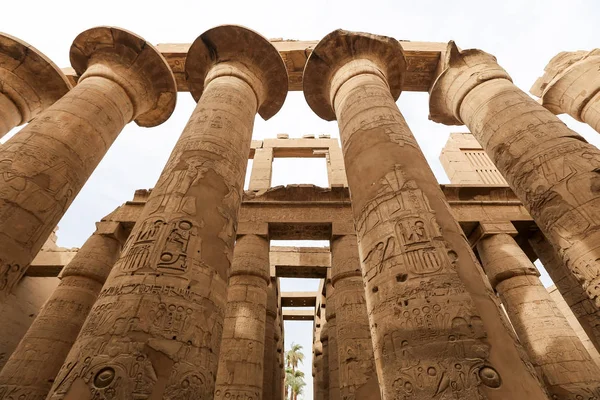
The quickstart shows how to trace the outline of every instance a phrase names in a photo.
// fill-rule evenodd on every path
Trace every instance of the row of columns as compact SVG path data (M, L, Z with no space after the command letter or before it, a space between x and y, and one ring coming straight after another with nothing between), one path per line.
M191 46L185 68L191 92L198 103L75 342L53 384L48 399L108 397L173 398L227 396L246 390L254 396L260 389L264 370L236 373L241 357L264 357L268 273L257 272L260 258L231 265L246 164L255 113L269 119L282 106L287 90L287 75L282 59L269 41L243 27L223 26L206 31ZM331 274L334 288L339 394L351 398L375 368L383 399L435 397L545 399L547 389L554 396L574 396L594 385L585 374L559 374L551 363L525 354L502 313L498 300L455 219L423 155L395 102L401 91L405 64L401 46L395 39L338 30L326 36L313 50L304 72L304 94L309 105L321 118L338 121L353 209L373 358L372 362L354 353L367 347L363 330L348 330L347 314L361 307L361 297L346 295L357 291L356 263L340 262L341 272ZM95 28L79 35L71 49L71 63L81 77L80 82L4 145L0 189L0 254L3 291L13 286L120 131L132 119L144 127L162 123L174 109L176 88L173 77L162 55L141 38L116 28ZM595 171L600 165L600 152L516 87L491 55L478 50L460 51L450 42L443 71L430 90L430 118L438 122L467 125L529 211L567 269L577 278L597 308L600 236ZM494 276L492 282L512 309L520 309L515 280ZM234 347L242 343L253 351L219 358L222 336ZM485 238L478 246L482 258L511 237L501 234L496 241ZM259 236L242 236L239 240L264 249ZM524 266L514 268L534 287L540 288ZM579 369L587 360L579 354L568 365ZM251 339L236 335L243 318L242 332L255 329ZM235 388L235 382L252 382L252 388ZM332 249L351 245L333 240ZM228 292L237 299L229 307ZM571 375L581 380L573 388ZM328 349L333 340L329 324ZM552 308L540 299L541 309ZM238 315L227 320L227 310Z

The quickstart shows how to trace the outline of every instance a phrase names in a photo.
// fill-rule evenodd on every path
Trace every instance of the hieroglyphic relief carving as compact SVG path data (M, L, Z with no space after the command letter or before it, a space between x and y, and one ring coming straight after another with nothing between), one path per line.
M55 382L49 398L60 399L91 390L104 397L107 388L97 389L94 377L106 367L114 368L112 383L105 386L118 392L116 398L147 398L151 396L168 399L213 398L226 306L229 272L236 235L237 221L254 120L256 112L268 118L277 112L287 92L285 85L274 85L287 81L284 66L278 53L268 41L252 31L236 26L220 26L202 34L192 46L185 64L193 96L199 101L145 205L144 210L75 344ZM88 358L91 366L85 376L68 367ZM125 374L135 357L143 357L137 375ZM253 47L253 58L248 58L238 49L240 45ZM260 310L263 331L265 309ZM261 348L258 352L262 363L263 352Z

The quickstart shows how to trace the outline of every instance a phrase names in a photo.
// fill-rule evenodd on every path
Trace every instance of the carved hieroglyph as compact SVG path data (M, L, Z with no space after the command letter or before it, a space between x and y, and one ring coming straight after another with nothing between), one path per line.
M499 295L516 332L553 399L570 400L591 399L600 398L600 369L593 361L577 335L556 305L539 279L539 272L512 237L506 233L491 233L477 242L477 247L482 264L493 286Z
M600 176L597 171L600 167L600 150L586 141L554 115L514 85L509 76L498 64L492 55L476 49L459 51L454 43L450 41L445 62L446 68L432 87L430 99L430 119L449 125L465 124L477 139L531 215L548 240L558 252L563 262L581 283L590 298L600 307Z
M52 294L11 356L0 373L0 399L44 399L50 390L53 381L69 352L119 254L126 235L118 222L99 222L95 233L86 241L70 263L62 270L60 284Z
M541 98L543 106L555 114L567 113L576 120L587 123L598 132L600 132L600 49L595 49L591 51L561 52L552 59L545 68L545 74L537 80L531 89L531 93Z
M262 383L263 393L263 399L271 398L275 400L277 387L276 382L277 377L276 370L279 366L279 358L277 354L277 342L280 336L276 333L277 315L277 299L276 278L271 278L267 288L267 298L265 320L264 352L263 363L263 379Z
M13 128L29 121L55 102L71 89L68 79L54 63L32 46L18 39L0 32L0 137L2 137Z
M375 369L373 348L365 299L365 293L361 271L356 235L338 236L331 240L331 278L336 294L336 313L337 319L336 326L339 366L339 380L341 399L346 400L352 400L356 398L355 394L372 376Z
M157 50L143 39L129 32L115 28L100 27L88 30L80 34L73 43L70 54L72 65L81 76L78 85L36 118L2 146L0 150L0 297L7 294L18 281L43 244L125 125L133 119L141 126L155 126L165 121L175 108L176 88L173 76L166 62Z
M337 318L335 305L336 303L334 289L329 279L326 288L326 306L325 310L326 314L328 339L328 373L329 379L328 388L329 400L341 400L339 381L339 363L337 337Z
M247 29L235 26L220 26L203 33L190 48L186 68L192 93L198 104L175 147L96 303L55 382L50 399L63 399L156 398L172 399L209 398L213 397L227 295L227 284L237 226L237 221L254 120L257 111L265 118L272 117L281 106L287 93L287 77L281 56L265 38Z
M444 197L426 160L395 103L400 93L405 63L400 44L391 38L337 30L326 36L313 50L304 72L304 92L307 103L324 120L338 120L356 227L377 371L383 399L413 398L422 399L458 397L468 399L545 399L546 395L527 358L507 324L497 301Z
M253 399L260 400L263 395L263 368L265 345L265 328L267 300L267 286L270 279L269 248L269 240L257 235L244 235L237 238L230 275L225 316L214 398L218 400L241 399Z
M528 241L563 298L575 316L595 348L600 351L600 310L592 300L587 295L575 277L564 265L562 261L557 255L554 249L541 232L537 232Z

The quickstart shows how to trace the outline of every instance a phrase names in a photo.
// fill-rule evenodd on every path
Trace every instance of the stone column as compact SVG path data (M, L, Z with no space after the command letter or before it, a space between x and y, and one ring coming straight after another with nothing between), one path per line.
M273 158L273 148L261 148L255 150L252 167L249 185L249 191L257 191L266 190L271 187L272 166Z
M590 298L600 307L600 212L600 194L597 189L598 173L600 166L600 150L586 141L554 115L514 85L509 76L497 63L493 56L482 51L473 49L460 52L454 43L450 41L445 62L445 69L431 89L430 104L430 119L446 124L466 124L508 183L530 213L540 229L558 253L562 261L581 283Z
M339 358L339 380L341 399L356 399L355 392L365 385L372 376L375 370L373 348L365 299L365 294L361 272L357 241L355 235L336 236L331 242L332 274L331 280L336 292L337 342Z
M409 397L420 399L457 396L466 399L525 399L546 399L545 393L499 306L498 301L474 256L422 152L395 103L400 93L405 64L400 43L392 38L338 30L331 33L318 43L310 56L304 72L304 91L307 102L318 115L327 120L338 120L357 235L377 372L383 400Z
M546 239L542 233L539 231L528 240L531 246L559 291L565 301L575 316L595 348L600 352L600 310L592 300L587 295L575 277L565 266L562 261L557 255L553 247Z
M265 345L265 327L267 300L267 286L270 279L269 250L269 240L257 235L249 234L238 237L235 245L234 256L230 274L226 308L215 393L215 399L260 399L263 395L263 369Z
M118 222L98 222L96 231L83 245L72 260L61 272L61 282L42 309L0 373L0 398L4 398L1 394L10 395L15 398L34 398L44 399L48 393L56 376L84 323L87 316L95 302L110 271L117 259L126 234Z
M168 64L157 50L143 39L129 32L117 28L99 27L82 32L73 43L70 54L72 66L80 76L78 85L52 105L3 145L0 150L0 297L7 294L19 280L67 209L125 125L134 119L139 126L153 126L161 124L172 114L176 99L176 84Z
M562 52L553 58L545 68L545 74L537 80L530 91L542 99L542 105L554 114L561 114L566 113L578 121L587 123L598 132L600 132L600 49L595 49L591 51Z
M329 357L328 361L329 383L328 385L329 389L329 400L341 400L339 380L339 363L337 337L337 319L336 315L334 290L330 279L328 279L326 289L326 306L325 310L328 327L328 343Z
M264 355L263 364L263 381L262 386L263 390L262 399L275 399L276 384L275 380L276 369L279 365L279 359L277 351L277 341L279 337L276 326L277 322L277 295L275 278L271 278L267 290L267 299L265 321Z
M274 377L274 399L279 400L283 399L284 389L285 367L285 362L284 345L281 318L280 314L277 319L276 334L275 340L276 342L276 357L277 361L276 366Z
M71 89L71 85L66 77L58 67L44 55L32 46L16 38L0 32L0 139L13 128L30 121L55 102Z
M320 338L322 350L322 382L323 392L322 396L324 400L329 400L329 335L329 329L328 322L322 319L322 326L320 334Z
M313 344L313 384L314 396L313 396L315 400L324 400L323 368L323 357L322 344L320 340L320 328L319 326L315 332L315 341Z
M250 30L235 26L220 26L205 32L192 45L187 56L186 71L192 96L199 101L172 153L104 287L104 295L98 299L56 380L49 399L85 399L97 397L130 398L213 398L227 296L227 285L254 119L257 111L265 118L272 116L282 104L287 93L287 79L285 67L276 49L264 38Z
M503 304L516 332L553 399L582 399L600 396L600 368L594 363L578 337L558 308L539 279L539 272L512 237L518 233L510 223L502 224L480 224L479 229L479 238L477 248L484 269Z

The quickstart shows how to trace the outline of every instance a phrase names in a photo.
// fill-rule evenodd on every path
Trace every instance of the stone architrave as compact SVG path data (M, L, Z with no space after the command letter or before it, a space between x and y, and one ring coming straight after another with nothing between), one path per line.
M322 39L310 55L303 76L304 94L309 105L322 119L338 121L356 228L377 372L383 399L413 398L422 399L460 397L466 399L546 399L544 389L510 327L447 202L422 152L395 103L401 91L405 62L401 46L397 40L375 35L337 30Z
M512 237L518 233L510 223L502 224L482 224L478 227L481 233L477 246L482 265L493 287L497 292L517 334L553 399L584 399L600 397L600 369L594 362L565 317L560 311L539 279L539 272Z
M263 381L262 385L263 391L263 399L275 398L276 382L276 369L279 365L279 359L277 355L277 341L280 336L276 333L277 315L277 294L275 278L271 278L267 290L267 299L265 319L265 334L264 345L263 368Z
M329 400L341 400L339 381L339 363L337 337L337 318L336 314L334 289L329 278L326 285L326 307L325 309L328 328L328 346L329 356L328 360L329 392Z
M72 88L67 78L57 66L43 54L32 46L16 38L0 32L0 139L13 128L31 120L59 99Z
M174 149L96 303L54 384L48 399L129 398L213 398L227 296L227 286L245 174L256 111L267 120L279 110L287 93L287 77L285 67L278 52L265 38L243 27L224 25L206 31L191 45L185 66L191 93L198 103Z
M341 398L351 400L356 398L355 392L365 385L374 374L375 369L373 348L365 299L365 293L361 271L356 235L335 236L331 241L331 280L336 293L337 337L339 368L339 381Z
M600 150L587 142L579 135L570 129L557 117L515 86L507 72L498 65L494 56L477 49L459 51L454 42L450 42L446 53L445 68L432 87L430 98L430 120L450 125L465 124L476 138L559 255L562 261L581 284L589 296L600 308L600 211L600 193L597 189L600 179L597 172L600 167Z
M265 346L265 326L267 307L267 287L270 280L269 247L269 240L257 235L249 234L238 237L235 245L233 262L231 267L223 332L214 399L260 399L263 395L263 369Z
M0 373L0 393L9 394L15 398L45 399L57 374L74 342L99 294L103 285L119 255L126 234L118 222L107 221L96 223L97 230L82 246L68 265L62 270L60 283L45 304L14 352L7 361Z
M134 119L139 126L151 127L161 124L171 115L176 103L176 84L168 64L159 52L142 38L130 32L116 28L98 27L82 32L72 44L70 54L71 64L80 76L78 85L52 105L9 140L0 149L0 296L8 294L21 277L65 212L125 125Z
M557 255L553 247L546 239L542 233L539 231L529 239L529 243L563 298L571 310L596 350L600 351L600 310L592 300L587 295L577 280L564 265L562 261Z
M562 52L551 59L545 69L545 74L536 81L529 92L541 98L542 105L554 114L567 114L580 122L584 122L600 133L600 49L595 49L591 51Z

